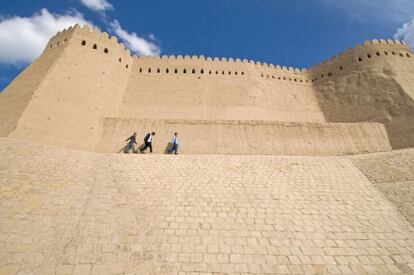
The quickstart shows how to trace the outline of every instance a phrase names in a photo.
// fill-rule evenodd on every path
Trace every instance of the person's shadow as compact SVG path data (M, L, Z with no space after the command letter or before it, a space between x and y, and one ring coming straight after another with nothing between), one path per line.
M120 149L117 153L123 153L128 154L131 149L132 151L132 148L129 149L127 153L126 149L127 150L129 146L129 144L126 144L125 146ZM141 149L142 150L145 146L145 143L141 144L138 148L137 146L137 153L142 153Z
M137 149L137 150L139 153L143 153L143 148L145 147L145 143L141 144Z
M169 142L166 147L164 151L164 154L172 154L172 152L173 144L170 142Z
M121 152L126 154L130 152L128 152L126 151L129 146L129 144L127 144L116 153L121 153Z
M165 154L172 154L172 151L173 145L170 141L165 148L164 153ZM130 152L126 152L126 150L129 146L129 144L127 144L119 150L118 153L123 153L127 154ZM143 143L137 148L137 152L142 153L142 149L145 147L145 143Z

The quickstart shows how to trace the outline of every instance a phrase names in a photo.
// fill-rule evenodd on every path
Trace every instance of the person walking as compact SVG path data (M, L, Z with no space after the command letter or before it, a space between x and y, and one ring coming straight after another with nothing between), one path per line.
M124 153L129 153L129 150L133 149L132 150L133 153L138 153L138 151L135 147L136 143L137 145L136 139L137 133L135 132L134 131L133 135L126 139L125 141L129 141L125 148Z
M152 144L153 136L155 136L155 132L150 132L152 133L149 133L145 136L144 141L145 145L140 151L142 154L149 146L150 150L150 153L154 152L153 151Z
M172 141L171 140L172 146L171 153L178 154L178 149L179 145L178 138L178 134L176 131L173 136Z

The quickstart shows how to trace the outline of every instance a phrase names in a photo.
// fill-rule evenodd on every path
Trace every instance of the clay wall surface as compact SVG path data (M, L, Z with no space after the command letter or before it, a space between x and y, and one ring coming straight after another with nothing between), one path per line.
M380 122L385 124L393 148L414 147L414 57L410 48L398 41L375 40L366 42L314 68L309 72L312 78L319 103L328 122L352 122L365 121Z
M41 85L36 91L36 97L32 99L20 119L18 128L10 135L13 137L22 138L74 148L93 150L100 134L101 118L116 115L128 77L132 59L129 52L122 45L117 42L115 37L110 39L106 33L101 33L88 27L75 27L62 33L71 33L71 37L66 43L54 42L58 39L52 39L45 51L43 58L47 60L51 59L56 60L53 68L44 78ZM60 47L64 47L59 58L55 59L54 51L58 51Z
M7 136L16 128L20 118L31 100L37 97L37 90L41 88L44 80L60 57L66 45L64 44L71 37L71 33L68 32L64 34L60 33L50 40L48 47L50 50L45 51L31 64L20 73L0 94L0 136ZM61 41L58 47L55 41L59 37Z
M118 117L128 117L152 119L166 119L170 118L183 119L238 120L310 121L319 122L325 121L313 91L312 84L304 73L299 69L277 67L270 65L231 59L215 59L200 57L165 56L161 57L146 57L134 58L133 66L121 108Z
M133 130L137 132L138 146L142 145L144 136L149 132L156 131L153 141L155 153L165 153L171 146L170 142L174 132L178 132L181 146L179 149L180 153L205 154L260 154L264 155L273 154L302 155L340 155L370 152L389 151L391 149L386 132L382 124L376 123L361 123L339 124L291 122L244 121L168 120L148 120L113 118L108 118L103 121L104 127L102 138L98 147L98 152L121 152L126 143L125 139L132 135Z

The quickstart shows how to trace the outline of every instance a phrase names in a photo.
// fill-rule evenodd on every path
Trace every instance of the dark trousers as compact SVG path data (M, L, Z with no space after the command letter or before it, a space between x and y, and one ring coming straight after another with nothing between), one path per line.
M171 153L177 154L178 148L178 144L173 144L173 146L171 150Z
M152 149L152 142L145 142L145 146L140 150L141 152L144 151L149 147L150 149L151 154L153 152Z

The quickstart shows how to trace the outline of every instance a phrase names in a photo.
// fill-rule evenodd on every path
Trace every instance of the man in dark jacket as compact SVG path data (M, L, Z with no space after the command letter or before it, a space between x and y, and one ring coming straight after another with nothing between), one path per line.
M125 153L129 153L129 149L130 151L132 148L133 153L138 153L138 151L135 147L136 143L137 145L136 139L137 133L134 132L132 136L125 140L125 141L129 141L129 142L126 146L124 152Z
M150 149L150 153L154 152L152 150L152 140L154 135L155 137L155 132L150 132L152 133L149 133L145 136L144 141L145 145L140 151L141 153L145 151L149 146Z

